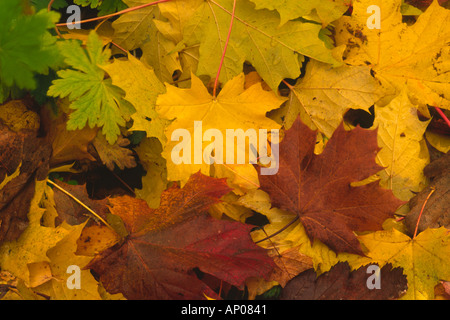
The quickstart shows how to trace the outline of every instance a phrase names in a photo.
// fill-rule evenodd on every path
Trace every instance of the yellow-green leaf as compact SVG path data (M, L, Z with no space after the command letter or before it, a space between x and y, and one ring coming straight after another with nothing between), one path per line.
M423 137L429 121L420 121L417 112L417 107L411 103L407 95L406 91L402 91L399 95L390 102L387 106L383 107L376 106L374 127L378 127L378 144L381 149L377 156L376 161L385 168L378 174L381 180L380 183L383 187L391 189L396 196L405 201L410 199L416 193L421 191L426 184L427 180L423 173L423 169L429 162L429 156L427 147Z
M116 60L111 64L103 67L111 77L113 84L118 86L126 92L125 99L133 105L137 112L132 115L133 123L133 127L128 130L134 131L145 131L148 137L155 137L159 139L164 146L165 141L164 130L169 121L161 118L155 110L155 104L158 95L164 93L164 86L156 76L151 68L146 66L139 60L130 54L127 61L120 60Z
M367 257L359 257L353 256L348 260L353 270L361 266L370 263L376 263L381 267L387 263L391 263L395 267L401 267L406 275L408 283L408 290L401 299L434 299L434 287L442 280L450 279L450 254L450 237L449 232L446 228L442 227L438 229L428 229L420 233L413 239L394 228L388 231L380 231L360 236L359 239L364 246L368 249L367 253Z

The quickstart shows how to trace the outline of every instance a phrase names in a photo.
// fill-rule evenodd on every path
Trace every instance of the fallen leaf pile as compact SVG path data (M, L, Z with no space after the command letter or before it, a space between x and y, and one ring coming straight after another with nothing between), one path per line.
M237 299L334 300L449 299L450 271L449 155L450 133L450 0L378 0L380 29L370 27L370 0L281 0L171 0L154 2L145 0L73 1L92 22L78 29L66 24L66 1L33 0L0 1L0 245L0 300L168 300ZM266 175L269 157L277 169ZM258 133L257 148L252 141L252 132ZM247 136L240 140L236 131Z

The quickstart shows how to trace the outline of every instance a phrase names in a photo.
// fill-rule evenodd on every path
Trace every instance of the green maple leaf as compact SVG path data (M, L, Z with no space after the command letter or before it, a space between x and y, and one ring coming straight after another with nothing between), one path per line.
M60 50L65 58L65 62L75 70L69 69L58 71L58 76L62 79L53 80L53 85L49 88L48 95L61 98L68 97L71 102L70 108L76 110L70 114L67 126L68 130L83 129L88 123L91 128L95 126L102 127L102 131L109 143L112 144L117 140L120 130L119 126L124 126L126 122L130 119L130 115L135 112L134 108L129 102L124 99L125 94L122 89L113 85L110 78L105 78L106 73L100 66L107 65L111 54L109 49L102 50L103 43L94 31L89 34L87 42L87 54L78 41L65 41L60 43Z
M36 10L40 10L43 9L47 10L49 2L49 0L31 0L31 3L34 7L35 5ZM68 5L66 1L67 0L55 0L52 4L52 9L59 9L67 7Z
M109 0L105 1L99 0L75 0L74 3L80 5L85 6L83 7L90 6L91 8L95 8L99 9L98 16L101 16L109 14L115 12L120 11L127 8L127 5L122 2L122 0Z
M75 0L74 3L80 5L85 6L89 6L89 4L91 8L95 8L101 5L102 0Z
M25 15L23 12L22 2L18 0L0 1L0 85L5 89L15 86L22 89L33 89L36 87L35 74L44 74L48 72L49 67L55 67L60 64L61 58L55 44L56 40L48 31L59 18L59 14L52 12L47 12L43 10L33 15Z

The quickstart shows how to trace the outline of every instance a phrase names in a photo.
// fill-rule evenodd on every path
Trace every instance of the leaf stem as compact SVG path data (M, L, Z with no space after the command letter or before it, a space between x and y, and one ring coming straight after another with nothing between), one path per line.
M66 26L77 23L84 23L96 21L106 19L126 13L141 9L150 6L160 3L168 2L172 0L159 0L154 2L153 2L134 7L128 8L118 12L107 15L89 19L83 20L77 22L65 23L56 24L57 27Z
M117 44L115 42L111 41L111 44L115 46L122 51L127 54L129 53L129 52Z
M216 92L218 84L220 74L223 64L229 41L231 34L233 23L234 22L236 5L237 0L234 0L233 5L233 7L231 15L231 19L229 28L226 41L224 47L222 55L217 73L215 80L213 91L213 97L216 98Z
M50 12L51 10L51 8L53 4L54 0L50 0L48 4L47 11ZM60 38L62 38L62 36L57 26L55 24L55 31Z
M282 82L292 91L294 88L294 86L290 85L287 81L283 79Z
M51 11L52 3L53 5L54 0L50 0L48 4L47 10L50 11Z
M61 187L52 181L48 179L47 178L47 183L55 187L70 197L79 204L87 210L102 222L109 228L114 231L115 231L106 221L95 212L86 205L81 201L73 195L66 190Z
M263 231L267 238L270 242L272 246L277 253L278 257L281 257L281 254L280 253L273 242L270 238L270 237L265 230L264 227L261 227L262 231Z
M450 121L444 113L439 107L435 106L434 107L439 114L447 124L450 128Z
M285 230L293 224L299 219L299 218L298 214L295 218L286 225L279 230L267 237L262 239L255 242L255 244L262 242L266 240L268 240L273 237L277 235Z
M424 202L421 209L416 225L415 230L413 237L413 240L416 237L420 220L426 204L431 196L434 192L435 191L435 187L431 187L431 190Z

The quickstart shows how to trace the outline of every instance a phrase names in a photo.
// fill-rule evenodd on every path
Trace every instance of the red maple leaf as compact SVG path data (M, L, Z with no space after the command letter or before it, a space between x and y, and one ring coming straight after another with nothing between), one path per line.
M349 131L345 131L342 124L337 128L320 155L314 154L316 133L304 125L298 117L292 127L286 131L284 139L280 144L279 169L276 175L259 175L261 188L269 194L273 205L297 215L311 240L318 239L337 252L346 252L362 254L361 247L353 231L372 231L380 229L383 222L394 213L397 208L403 202L394 197L390 190L382 189L377 181L362 186L352 187L350 183L360 181L376 173L383 168L374 162L378 150L376 130L366 130L359 127Z
M262 248L255 245L249 234L252 226L241 223L213 219L206 212L211 205L218 202L220 198L231 190L223 179L216 179L197 173L191 177L182 189L175 185L162 193L160 207L156 209L149 208L145 201L125 196L110 199L112 213L121 217L127 229L130 233L123 244L109 248L96 257L86 268L92 269L100 275L100 279L107 290L112 293L122 292L127 299L203 299L207 296L218 298L217 294L193 272L195 268L237 287L243 288L246 279L250 277L267 277L274 265L273 261Z

